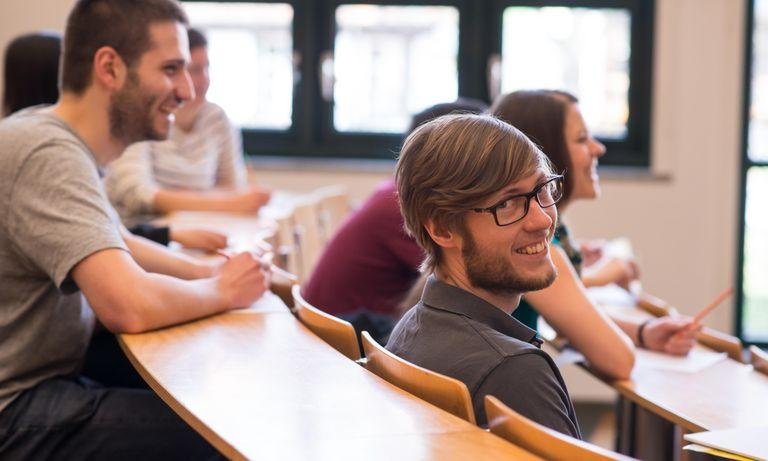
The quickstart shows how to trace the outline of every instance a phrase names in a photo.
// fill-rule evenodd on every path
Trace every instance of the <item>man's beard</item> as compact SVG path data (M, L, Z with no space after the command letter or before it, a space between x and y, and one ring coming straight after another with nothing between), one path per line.
M158 98L143 91L137 73L129 70L124 88L112 95L110 100L109 117L110 132L111 136L127 145L144 140L166 140L168 134L158 132L153 125L152 111Z
M464 230L464 237L465 243L462 249L462 258L470 283L475 287L480 288L499 295L517 295L521 293L540 290L552 284L557 276L557 272L554 266L550 266L540 276L525 278L515 270L509 259L498 253L480 249L475 240L468 230Z

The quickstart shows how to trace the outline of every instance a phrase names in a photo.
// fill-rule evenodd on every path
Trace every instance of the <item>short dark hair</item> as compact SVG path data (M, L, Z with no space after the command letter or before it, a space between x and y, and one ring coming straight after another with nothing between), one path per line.
M187 33L189 45L189 49L192 50L201 47L208 47L208 40L201 30L191 27L187 28Z
M521 90L499 96L494 102L490 110L493 115L506 122L511 124L521 131L540 147L547 156L553 165L556 173L561 173L566 170L572 170L570 157L565 136L565 129L566 113L570 105L578 103L578 99L573 95L567 92L558 90ZM573 191L573 182L565 180L562 202L567 203Z
M454 113L464 113L479 114L488 110L488 105L483 101L471 98L461 97L452 102L435 104L413 115L406 135L409 134L418 127L438 117Z
M6 50L4 60L4 85L2 111L3 116L34 105L55 103L58 97L58 74L59 58L61 51L61 37L54 32L35 32L17 37L10 43Z
M61 82L63 91L70 91L76 94L82 94L91 83L92 65L94 55L99 48L106 46L112 47L129 68L133 67L144 53L152 47L149 27L154 23L170 21L180 23L186 26L188 22L186 15L180 5L174 0L78 0L68 18L65 32Z

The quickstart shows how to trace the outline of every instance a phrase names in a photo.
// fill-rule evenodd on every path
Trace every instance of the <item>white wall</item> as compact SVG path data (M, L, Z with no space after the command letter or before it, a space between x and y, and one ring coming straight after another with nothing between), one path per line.
M21 34L41 30L51 30L63 33L66 17L75 0L0 0L0 47L3 57L8 43L15 37ZM2 60L0 60L0 88L4 73Z
M603 197L599 202L575 204L568 217L577 235L585 237L630 236L641 259L644 285L648 290L671 302L684 312L694 312L721 290L735 281L738 174L745 0L657 0L655 41L652 152L653 170L668 179L633 179L603 178ZM42 28L61 30L72 0L2 0L0 8L0 48L4 49L9 39L19 33ZM309 170L302 172L264 170L259 175L263 181L277 187L299 189L334 183L347 183L356 199L364 197L388 173L321 172ZM731 330L733 313L730 302L707 320L710 325L723 330Z

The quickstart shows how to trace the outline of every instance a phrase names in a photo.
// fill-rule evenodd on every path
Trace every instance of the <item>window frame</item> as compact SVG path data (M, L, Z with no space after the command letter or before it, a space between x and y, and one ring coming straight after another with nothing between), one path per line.
M486 72L487 64L493 55L501 52L502 10L509 6L554 6L628 9L632 14L630 37L631 53L630 57L629 118L627 122L627 134L624 140L601 139L610 154L601 159L602 166L638 167L647 169L650 165L650 132L652 61L655 0L584 0L576 2L565 0L289 0L280 1L256 0L183 0L188 2L253 3L288 3L294 9L293 39L294 55L301 57L297 68L300 78L294 84L291 128L285 131L262 129L243 129L243 146L249 155L346 159L394 159L402 141L400 134L338 132L333 127L332 103L322 98L319 75L321 54L332 50L335 38L335 8L341 5L354 4L440 6L452 6L459 10L458 91L460 96L479 99L490 103Z
M750 111L752 100L753 56L754 52L755 12L756 5L755 0L748 0L746 10L744 45L743 103L742 112L741 153L740 169L739 173L740 187L738 198L738 207L739 219L737 245L737 262L734 319L736 334L746 345L756 345L763 348L768 347L768 341L752 341L745 336L744 303L745 299L744 286L745 238L746 224L746 199L747 177L749 170L755 167L768 167L768 161L753 161L749 156Z

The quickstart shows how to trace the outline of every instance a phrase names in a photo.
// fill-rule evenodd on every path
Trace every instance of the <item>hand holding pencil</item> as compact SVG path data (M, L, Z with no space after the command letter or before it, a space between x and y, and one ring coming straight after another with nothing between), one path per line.
M698 312L693 318L694 323L700 324L703 319L724 301L733 294L733 288L729 287L717 296L707 305Z
M696 335L702 328L701 321L733 293L733 288L727 288L696 314L692 317L673 317L667 316L649 320L639 332L643 337L643 343L647 349L674 355L686 355L695 344L696 340Z
M248 307L269 289L271 280L272 256L271 252L260 255L250 252L242 252L235 254L231 254L223 250L217 250L217 253L227 259L219 267L216 277L218 290L222 297L228 309Z

